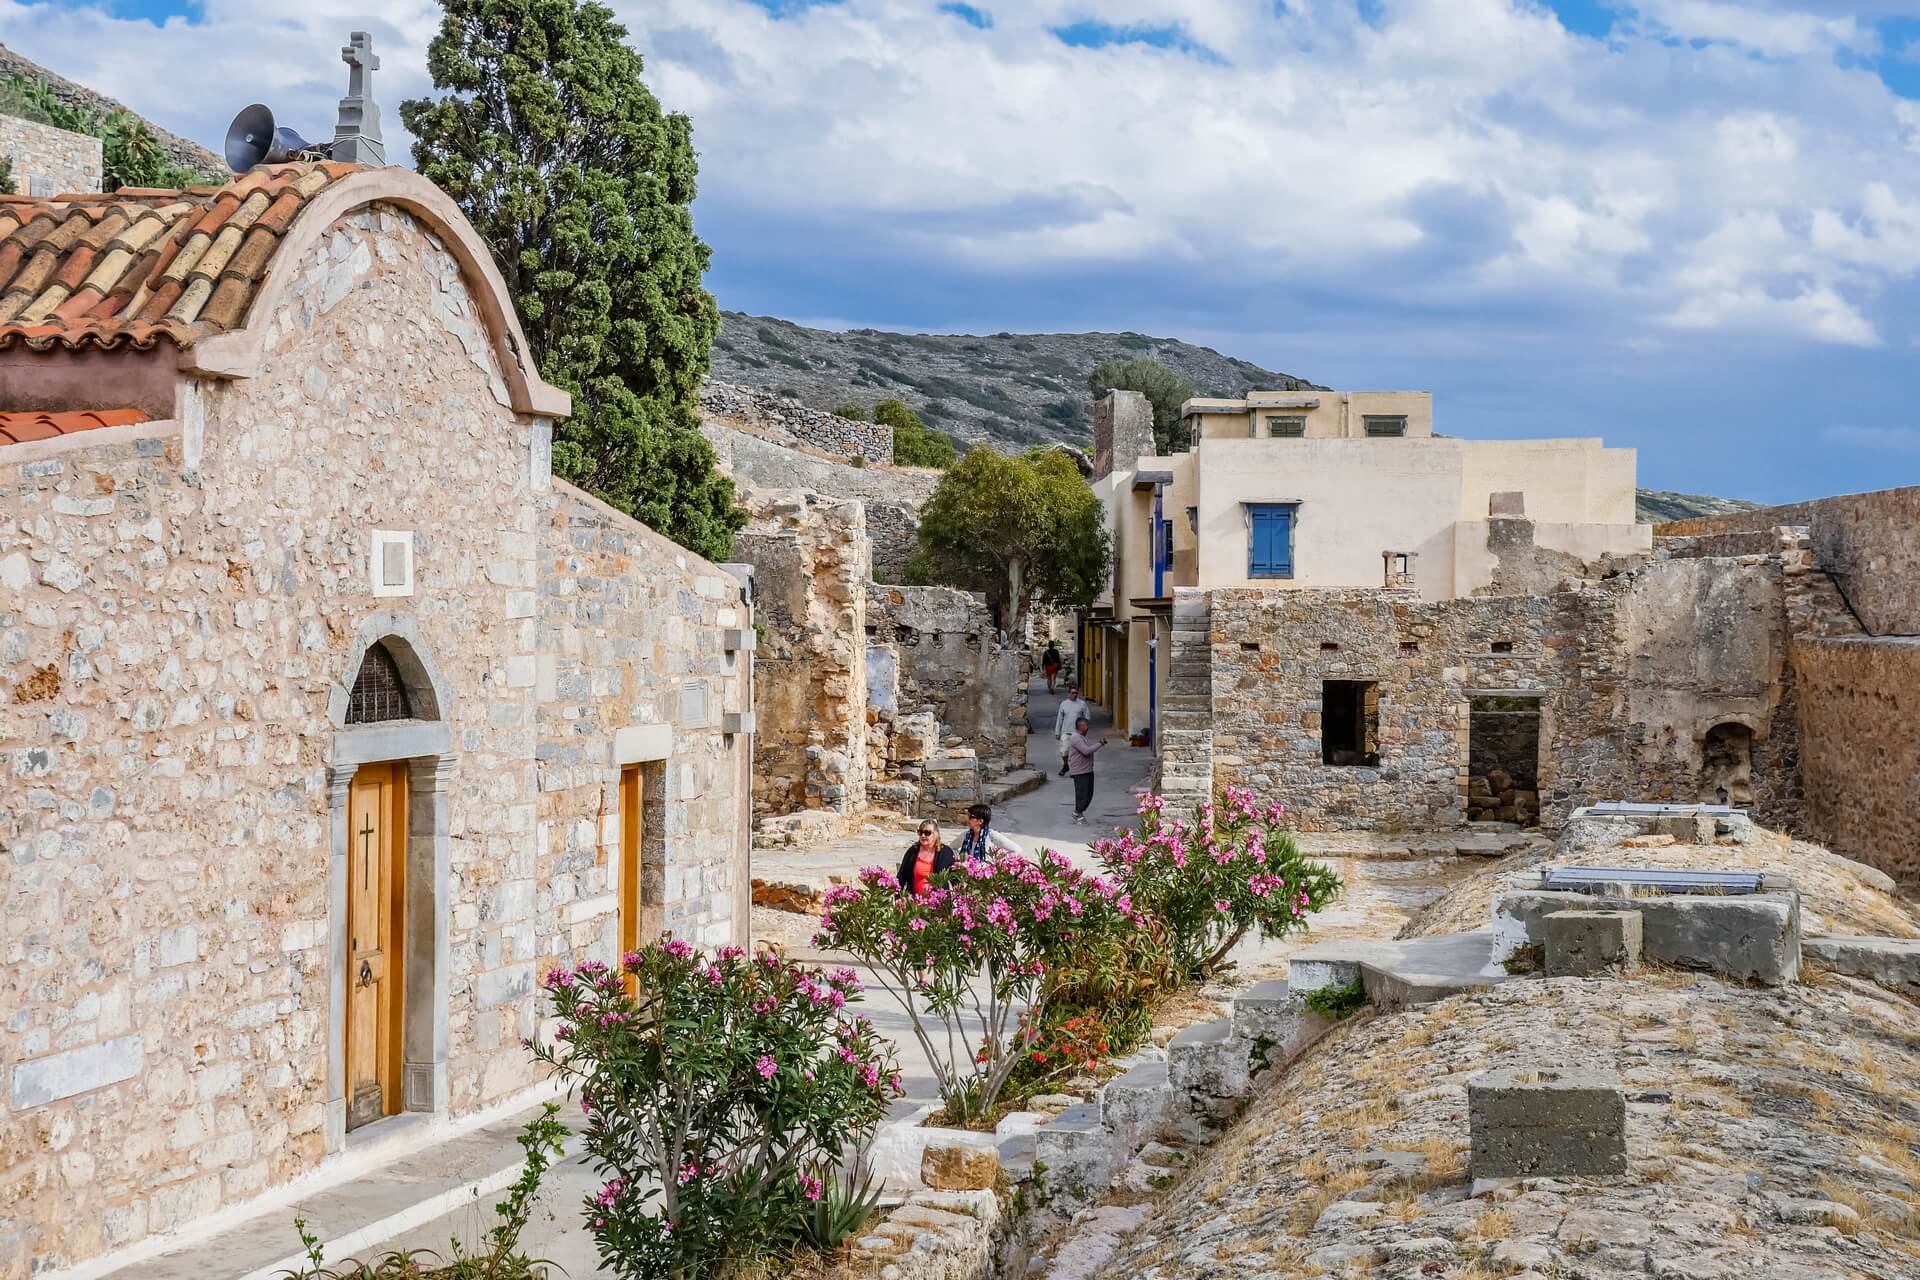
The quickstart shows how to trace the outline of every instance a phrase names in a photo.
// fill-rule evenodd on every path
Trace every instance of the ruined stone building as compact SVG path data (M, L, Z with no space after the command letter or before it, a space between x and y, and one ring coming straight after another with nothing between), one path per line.
M1093 484L1105 507L1117 554L1111 589L1096 603L1084 642L1088 683L1128 732L1154 738L1168 678L1159 654L1172 643L1172 593L1179 588L1293 591L1402 587L1429 601L1549 590L1563 579L1595 575L1614 559L1648 553L1652 529L1635 523L1635 454L1592 439L1472 440L1435 435L1431 394L1424 392L1253 392L1237 400L1193 398L1183 406L1191 447L1169 456L1155 456L1151 408L1138 392L1112 392L1094 406Z
M0 1010L0 1275L57 1268L175 1228L392 1136L401 1113L450 1118L511 1099L537 1081L522 1041L540 1026L539 973L667 931L708 944L745 937L753 618L737 573L705 562L549 475L551 430L569 398L538 378L489 252L447 197L409 170L330 164L262 168L221 187L0 202Z
M954 809L981 798L990 781L1025 764L1026 654L997 643L990 611L979 596L949 588L872 582L867 502L857 499L748 487L741 496L753 519L735 538L735 556L753 568L759 632L755 661L754 810L762 841L805 846L843 834L872 809L911 814Z

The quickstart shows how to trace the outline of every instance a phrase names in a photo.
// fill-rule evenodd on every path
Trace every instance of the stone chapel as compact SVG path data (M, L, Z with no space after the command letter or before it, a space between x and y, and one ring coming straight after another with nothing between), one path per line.
M448 197L409 170L325 162L264 166L221 186L0 200L0 1278L67 1266L217 1212L400 1130L507 1104L540 1083L522 1041L540 1029L543 971L668 932L705 945L746 938L753 621L743 576L700 559L549 474L551 431L570 398L540 380L489 252Z

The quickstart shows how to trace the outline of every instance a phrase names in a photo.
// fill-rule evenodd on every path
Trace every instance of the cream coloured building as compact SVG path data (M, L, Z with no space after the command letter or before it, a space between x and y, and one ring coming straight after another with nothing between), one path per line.
M1172 592L1176 587L1280 589L1410 587L1429 600L1548 591L1567 575L1586 575L1600 562L1649 552L1652 526L1635 523L1635 454L1591 438L1490 441L1435 435L1430 392L1254 392L1241 399L1195 398L1183 406L1192 447L1167 457L1152 453L1151 408L1138 393L1116 392L1096 405L1094 486L1106 507L1117 554L1112 588L1093 609L1082 640L1088 684L1130 734L1151 734L1166 690L1161 652L1170 637Z

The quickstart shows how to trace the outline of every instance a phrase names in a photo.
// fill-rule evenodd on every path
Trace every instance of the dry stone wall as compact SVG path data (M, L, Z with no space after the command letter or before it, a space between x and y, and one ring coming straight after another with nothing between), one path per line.
M702 387L700 395L702 416L746 427L779 443L819 450L840 457L859 457L868 463L889 464L893 461L893 430L888 424L850 419L809 407L769 391L709 380Z
M339 1046L344 924L329 902L349 767L334 767L358 655L372 638L395 636L424 668L440 749L410 769L417 834L431 919L445 926L439 1008L409 1004L445 1046L418 1084L455 1115L506 1099L536 1079L522 1040L538 1027L540 970L554 958L612 949L607 851L618 839L606 736L659 711L675 681L709 678L717 707L743 694L707 629L741 617L737 582L576 495L548 490L543 423L512 414L473 298L445 246L403 212L380 208L344 218L304 260L278 264L295 282L255 378L183 387L178 418L112 439L0 458L0 857L0 1160L8 1188L0 1276L52 1269L182 1226L313 1169L339 1142L344 1104L330 1097L329 1057ZM668 767L664 914L707 938L743 929L719 870L739 818L740 745L688 726ZM368 566L373 529L412 534L412 594L375 599ZM406 944L435 955L434 929Z
M38 196L101 191L104 173L102 141L97 138L0 113L0 156L11 159L13 194Z

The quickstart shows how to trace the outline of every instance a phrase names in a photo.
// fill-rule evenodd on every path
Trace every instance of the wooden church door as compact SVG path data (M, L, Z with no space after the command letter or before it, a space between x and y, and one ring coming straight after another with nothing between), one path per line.
M352 780L348 806L348 853L346 1062L347 1129L399 1112L401 1096L402 953L404 944L402 924L405 792L403 765L387 763L361 766Z

